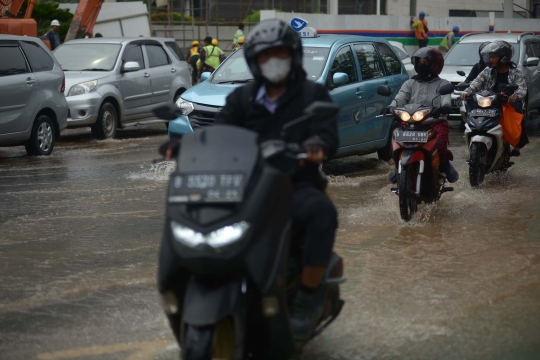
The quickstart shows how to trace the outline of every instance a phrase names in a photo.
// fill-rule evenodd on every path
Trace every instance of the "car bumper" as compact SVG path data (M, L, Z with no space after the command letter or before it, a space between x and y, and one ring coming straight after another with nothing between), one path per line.
M68 128L91 125L95 123L97 119L102 97L99 93L93 91L86 94L65 97L69 108L67 123Z
M180 138L185 134L193 132L193 128L191 126L188 116L182 115L174 120L170 120L168 128L168 133L169 139L176 138Z

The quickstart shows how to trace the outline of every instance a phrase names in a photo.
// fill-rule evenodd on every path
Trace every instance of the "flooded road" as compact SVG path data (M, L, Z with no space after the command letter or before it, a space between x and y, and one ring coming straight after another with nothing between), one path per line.
M400 221L396 195L391 193L386 178L390 165L370 156L349 158L332 162L325 168L330 177L329 193L338 207L341 220L335 250L345 257L348 282L341 288L346 305L339 319L304 350L304 360L355 359L540 359L540 163L540 131L529 128L530 142L507 174L487 175L485 184L478 189L469 187L466 160L467 153L461 133L454 129L451 134L451 147L455 156L454 163L461 176L452 193L445 193L439 203L422 207L409 224ZM86 129L64 132L51 157L26 157L23 148L0 148L0 359L178 359L178 350L159 305L156 287L157 252L163 224L164 200L168 175L173 169L172 163L151 164L157 156L156 148L167 138L162 125L119 132L118 140L94 141Z

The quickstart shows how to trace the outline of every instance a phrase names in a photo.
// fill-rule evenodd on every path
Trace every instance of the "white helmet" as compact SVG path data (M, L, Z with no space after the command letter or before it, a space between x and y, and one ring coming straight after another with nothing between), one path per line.
M59 21L55 19L55 21L54 19L51 23L51 26L60 26L60 25Z

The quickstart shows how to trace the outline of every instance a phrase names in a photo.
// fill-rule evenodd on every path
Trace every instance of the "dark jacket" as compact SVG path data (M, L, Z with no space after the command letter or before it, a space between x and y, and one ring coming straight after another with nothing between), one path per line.
M53 50L59 46L60 46L61 42L59 34L55 32L51 29L45 35L49 41L51 46L51 50Z
M303 69L297 78L292 79L285 93L281 96L275 114L271 114L264 106L255 102L255 98L259 88L262 84L258 82L252 82L233 91L227 98L226 104L216 118L216 123L235 125L253 130L258 133L260 141L279 138L282 126L287 123L302 116L303 110L314 101L332 101L327 91L323 86L305 79L305 73ZM320 140L324 145L325 152L328 158L334 155L338 147L337 123L334 117L317 121L307 121L290 128L285 137L286 142L294 142L301 146L304 141L314 138ZM299 175L302 179L313 176L317 171L317 166L306 166ZM294 178L298 181L299 177Z
M477 76L485 69L486 65L485 63L481 62L479 62L474 65L465 81L467 83L469 83L476 79Z

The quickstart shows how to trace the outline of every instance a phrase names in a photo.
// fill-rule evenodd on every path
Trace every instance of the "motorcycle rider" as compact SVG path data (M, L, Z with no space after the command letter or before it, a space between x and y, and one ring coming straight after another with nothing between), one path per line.
M439 77L444 65L444 59L440 51L431 47L426 47L418 50L413 54L414 68L417 74L403 84L400 90L388 108L391 114L396 107L401 107L407 104L421 104L425 106L430 106L441 107L441 114L450 114L452 109L451 106L451 95L445 95L438 97L433 101L438 93L438 89L449 82ZM450 162L453 158L453 154L447 147L449 141L448 137L449 129L448 121L444 120L430 126L437 132L437 147L439 154L440 163L439 170L446 175L449 182L453 183L458 180L459 175ZM395 168L389 175L390 182L397 183Z
M306 74L302 67L303 51L299 35L284 20L270 19L261 22L251 31L244 46L246 60L255 80L237 89L227 97L226 104L216 117L216 123L234 125L247 128L257 132L261 141L279 138L281 129L283 125L301 116L305 108L314 101L332 102L325 87L306 79ZM329 261L337 227L337 212L331 200L325 193L326 181L321 175L318 167L324 160L333 156L338 146L337 126L334 117L329 119L299 123L287 131L284 139L289 143L296 143L304 148L307 155L307 160L293 177L292 219L294 223L302 226L305 231L305 245L303 250L301 286L290 310L292 329L296 339L305 340L310 338L322 310L317 300L317 291ZM170 159L179 148L172 143L166 144L159 150Z
M473 81L478 75L480 73L486 68L487 64L483 59L482 53L481 52L484 48L484 47L490 43L489 41L482 43L479 47L478 53L479 55L479 62L474 65L470 72L465 81L465 83L469 83Z
M488 65L470 84L468 88L461 94L461 99L465 100L467 96L485 90L499 92L499 85L508 84L514 84L518 85L518 89L507 99L517 112L523 113L523 102L527 94L527 87L522 72L518 69L516 64L511 60L514 53L514 49L507 41L497 40L486 45L481 52L483 59ZM529 142L526 133L522 131L519 143L515 149L511 151L511 156L519 156L521 148Z

